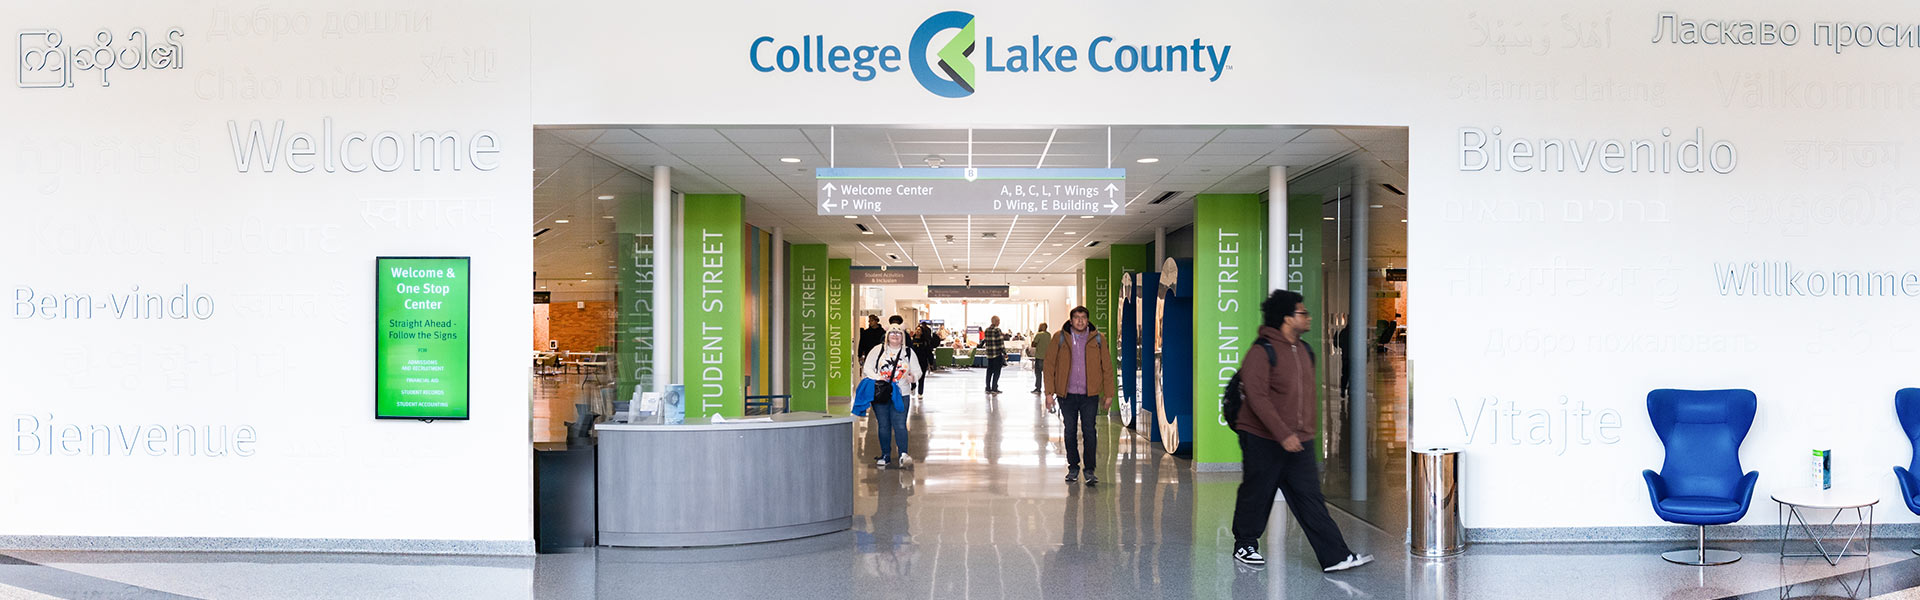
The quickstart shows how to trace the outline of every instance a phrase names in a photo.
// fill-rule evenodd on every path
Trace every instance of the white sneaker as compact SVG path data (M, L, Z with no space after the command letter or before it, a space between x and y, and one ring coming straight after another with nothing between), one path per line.
M899 459L899 467L904 469L907 468L911 468L913 464L913 460L910 455L902 454Z
M1323 571L1329 573L1350 569L1367 564L1373 561L1373 556L1364 554L1350 554L1347 558L1335 565L1324 568Z
M888 465L888 461L885 457L876 459L875 467L885 469Z
M1249 547L1243 547L1235 550L1233 554L1233 558L1240 563L1253 566L1263 566L1267 563L1264 558L1255 548Z

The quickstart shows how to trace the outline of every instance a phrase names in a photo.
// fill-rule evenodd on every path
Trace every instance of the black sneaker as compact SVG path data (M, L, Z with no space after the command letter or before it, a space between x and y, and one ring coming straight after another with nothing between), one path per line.
M1253 547L1243 547L1235 550L1232 557L1239 563L1251 566L1260 567L1265 565L1266 561L1262 555Z
M1076 469L1070 469L1065 477L1064 481L1067 483L1074 483L1078 481L1079 475L1079 471Z
M1085 478L1085 485L1090 487L1096 485L1099 481L1096 474L1089 472Z

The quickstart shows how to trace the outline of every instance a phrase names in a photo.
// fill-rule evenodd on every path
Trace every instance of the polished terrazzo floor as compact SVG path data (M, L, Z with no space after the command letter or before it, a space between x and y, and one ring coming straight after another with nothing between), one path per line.
M0 556L0 598L875 598L1531 598L1834 598L1903 597L1920 584L1920 563L1909 550L1915 540L1877 540L1873 557L1845 559L1835 568L1818 559L1780 559L1765 542L1722 544L1748 554L1745 560L1719 568L1672 566L1656 556L1673 544L1552 544L1476 545L1460 557L1434 561L1409 558L1401 531L1385 531L1336 510L1335 519L1356 549L1378 555L1376 563L1334 576L1321 574L1291 519L1277 509L1267 544L1270 566L1257 572L1238 567L1227 554L1236 474L1195 474L1187 462L1167 456L1108 421L1101 424L1100 486L1064 485L1058 420L1041 409L1026 371L1009 370L997 399L978 390L982 375L978 369L935 374L930 399L910 418L912 452L918 461L912 470L878 470L869 466L877 444L867 427L856 449L856 503L853 530L790 542L707 549L588 549L518 558L351 555L7 552Z

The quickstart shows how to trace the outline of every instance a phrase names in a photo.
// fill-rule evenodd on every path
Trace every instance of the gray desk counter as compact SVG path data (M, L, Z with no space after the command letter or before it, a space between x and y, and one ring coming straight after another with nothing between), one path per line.
M774 416L774 422L731 422L716 424L656 425L598 424L598 538L601 545L647 547L726 545L792 539L850 529L852 508L852 418L815 413L792 413Z

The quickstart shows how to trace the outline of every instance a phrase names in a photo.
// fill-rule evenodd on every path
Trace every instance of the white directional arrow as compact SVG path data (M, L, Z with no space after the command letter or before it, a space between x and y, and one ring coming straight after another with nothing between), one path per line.
M823 212L827 212L830 213L833 206L832 200L828 199L829 200L822 200L820 206Z
M1115 214L1120 206L1116 201L1110 199L1107 205L1110 214Z
M826 192L830 198L832 194L836 189L832 182L828 182L821 189Z
M1118 189L1117 184L1110 183L1106 188L1110 199L1113 198Z

